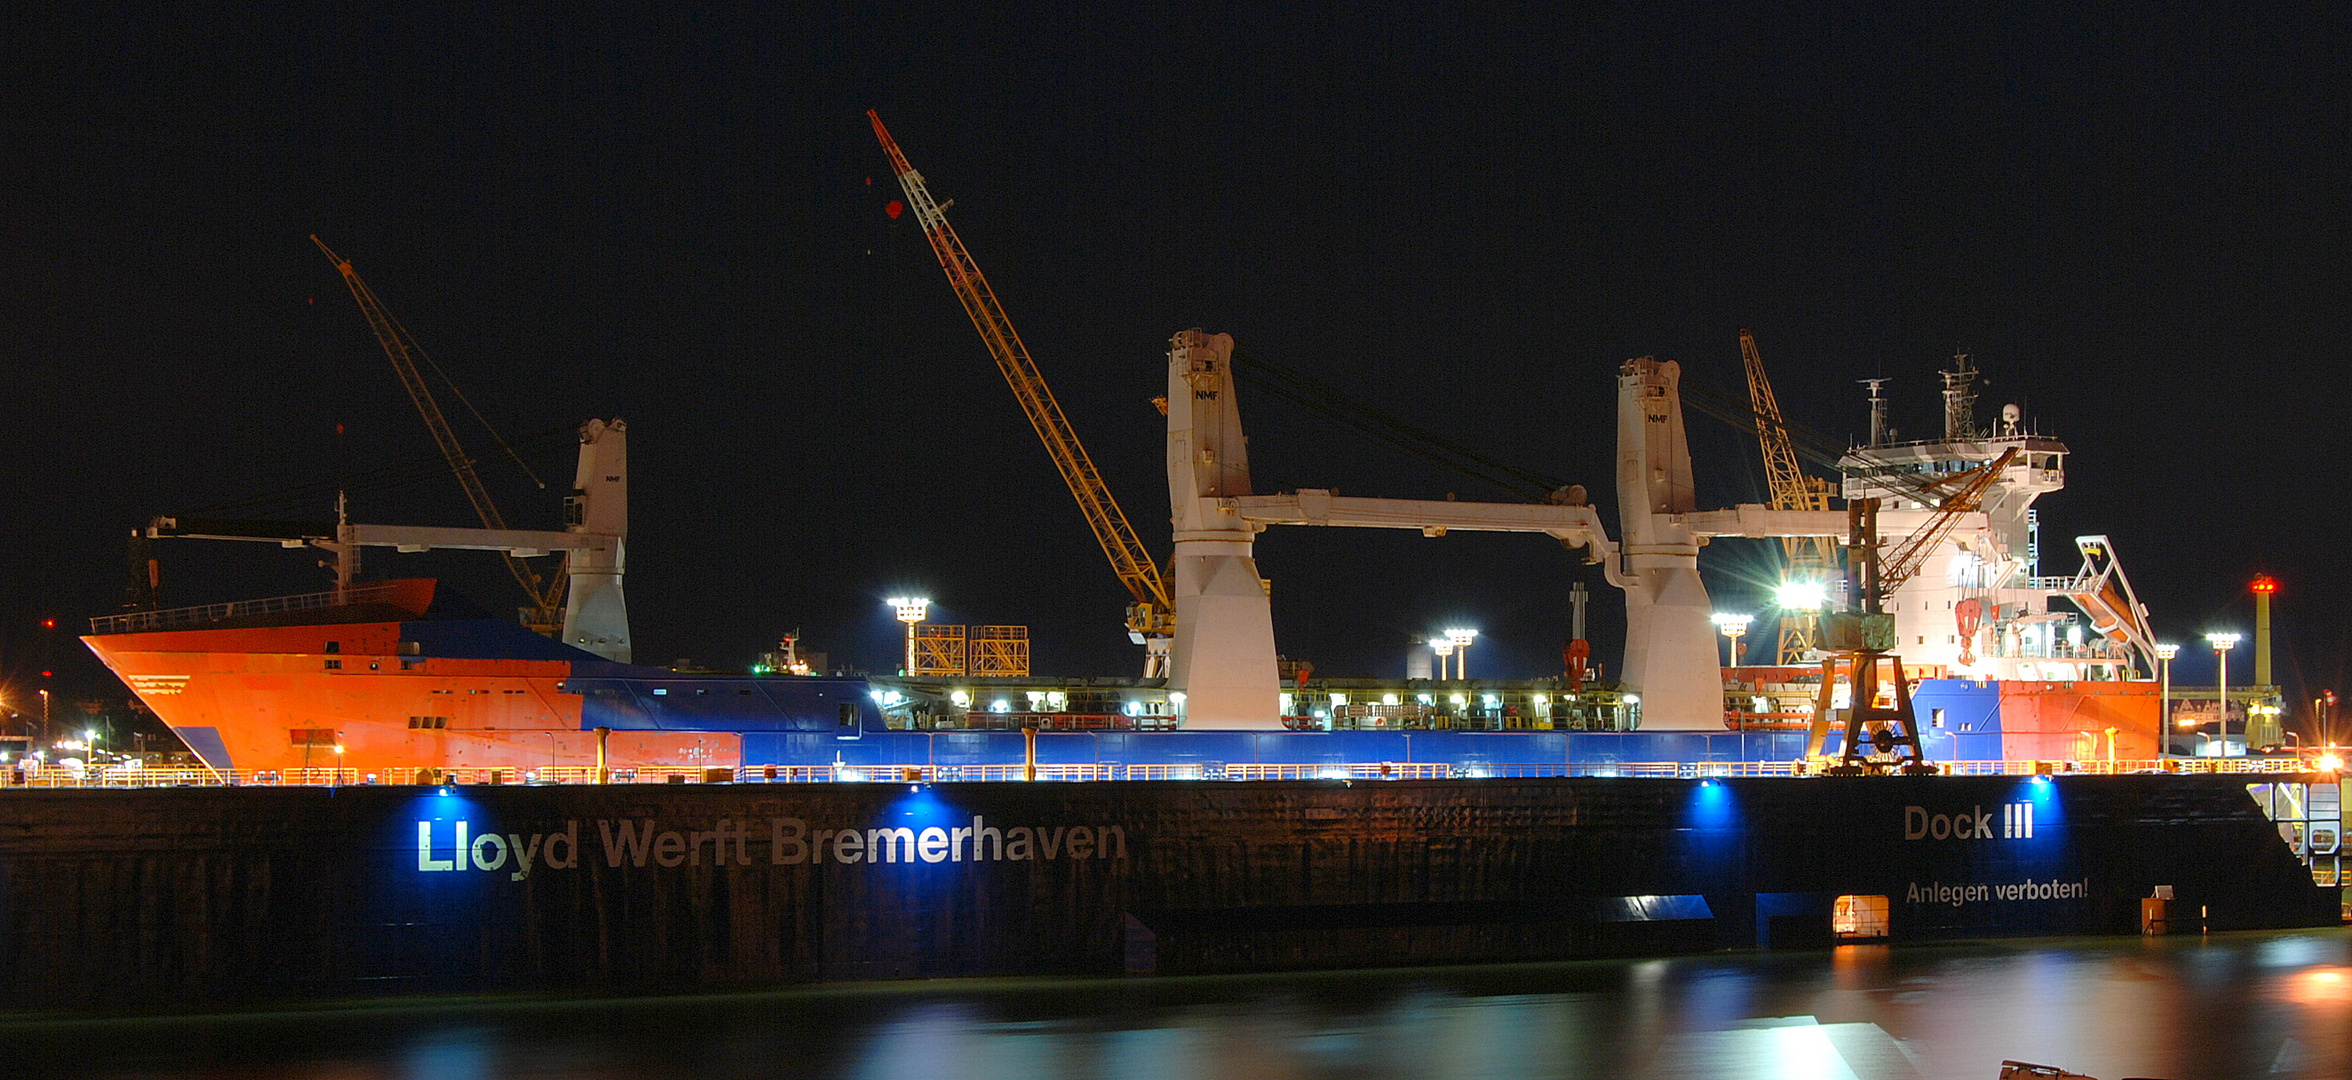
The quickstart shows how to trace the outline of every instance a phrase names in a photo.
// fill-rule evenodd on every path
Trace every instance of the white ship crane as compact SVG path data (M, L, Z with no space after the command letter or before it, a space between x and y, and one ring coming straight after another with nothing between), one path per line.
M574 495L567 500L567 528L563 531L380 525L349 522L338 499L338 521L333 525L159 516L148 524L146 536L274 542L289 548L318 548L336 556L339 593L349 593L357 574L360 548L381 547L412 553L437 549L494 551L513 559L561 553L570 583L561 624L561 641L610 659L629 663L632 652L622 583L628 518L626 424L619 419L582 424Z

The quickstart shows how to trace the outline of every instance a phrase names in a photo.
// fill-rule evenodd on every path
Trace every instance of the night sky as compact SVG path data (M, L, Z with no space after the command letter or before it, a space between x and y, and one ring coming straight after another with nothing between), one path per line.
M1985 373L1980 422L2011 400L2072 449L2067 490L2043 498L2044 573L2072 572L2075 534L2108 533L2163 639L2252 627L2251 575L2278 576L2278 673L2292 700L2352 682L2344 551L2352 237L2352 20L2339 5L2305 21L2258 6L1552 6L1514 13L1412 4L1193 13L1191 5L768 7L726 15L429 4L310 17L199 3L175 14L0 15L0 462L0 670L13 703L50 667L63 694L122 693L71 634L122 604L126 534L152 515L230 507L247 516L325 520L339 480L365 522L474 525L460 492L312 232L339 250L550 486L540 491L468 421L460 425L514 524L555 528L573 465L568 429L589 416L630 422L633 485L628 590L639 660L740 668L794 627L838 663L889 670L901 639L882 598L919 590L944 622L1029 624L1041 674L1135 674L1120 587L909 217L863 114L877 108L949 213L1140 534L1166 557L1160 394L1167 337L1196 325L1486 455L1589 486L1612 515L1613 373L1631 356L1678 359L1689 381L1742 395L1736 331L1753 325L1790 419L1843 442L1867 424L1858 379L1885 375L1906 437L1937 431L1936 371L1965 348ZM1473 676L1556 674L1571 580L1593 586L1596 655L1616 666L1622 605L1598 577L1543 538L1291 528L1259 538L1281 650L1329 675L1400 676L1413 637L1451 623L1482 627ZM1258 489L1486 500L1499 494L1243 387ZM316 552L181 540L160 545L167 606L324 589ZM1692 414L1702 504L1765 498L1754 439ZM369 552L371 573L441 576L490 608L521 597L491 556ZM1723 610L1760 610L1774 548L1718 541L1702 564ZM2187 648L2176 678L2210 684L2212 653Z

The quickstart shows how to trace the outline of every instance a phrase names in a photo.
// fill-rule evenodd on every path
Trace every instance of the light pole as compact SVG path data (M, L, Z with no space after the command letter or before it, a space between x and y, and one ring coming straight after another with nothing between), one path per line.
M2207 639L2216 652L2219 660L2219 730L2221 746L2221 756L2228 756L2227 727L2227 654L2241 638L2240 634L2232 632L2207 633Z
M1447 681L1451 676L1449 669L1449 659L1456 650L1452 640L1441 639L1432 639L1429 643L1432 651L1437 660L1437 676L1439 681Z
M1466 679L1466 657L1468 649L1479 632L1475 629L1459 628L1449 628L1443 632L1454 646L1457 657L1455 661L1456 679Z
M1722 613L1711 614L1711 620L1729 641L1728 658L1725 667L1738 667L1740 658L1738 641L1746 632L1753 619L1753 615Z
M2171 721L2169 702L2169 664L2177 656L2180 647L2176 644L2155 644L2155 650L2160 666L2161 689L2160 694L2159 757L2169 756Z
M909 676L914 675L916 664L915 626L925 620L928 606L931 602L928 598L914 597L892 597L885 602L895 609L895 617L906 625L905 666L903 674Z

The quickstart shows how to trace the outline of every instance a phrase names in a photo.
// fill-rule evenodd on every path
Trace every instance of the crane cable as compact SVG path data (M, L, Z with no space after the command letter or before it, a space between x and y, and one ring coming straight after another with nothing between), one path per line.
M1396 449L1531 502L1549 502L1569 484L1492 458L1399 418L1254 351L1234 349L1233 370L1252 385L1268 391L1323 418Z
M274 507L310 506L329 499L337 490L358 494L396 490L445 477L449 471L446 459L437 453L410 455L342 478L310 481L276 489L248 494L185 512L190 516L231 516ZM514 441L520 452L551 450L578 440L578 426L567 425L520 437Z

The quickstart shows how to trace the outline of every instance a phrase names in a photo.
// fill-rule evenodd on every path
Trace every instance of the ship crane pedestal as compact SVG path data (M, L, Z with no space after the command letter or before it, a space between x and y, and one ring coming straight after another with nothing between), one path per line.
M1640 690L1645 730L1720 730L1723 724L1722 683L1717 663L1712 603L1698 574L1698 551L1703 541L1680 517L1696 511L1692 467L1679 397L1679 364L1644 357L1624 363L1619 375L1617 485L1624 567L1621 579L1611 579L1625 591L1627 628L1622 679Z
M1268 592L1254 561L1254 535L1264 527L1232 512L1222 501L1251 494L1246 444L1241 428L1231 368L1232 336L1190 330L1174 335L1168 355L1166 451L1174 536L1172 599L1176 618L1168 673L1170 690L1180 693L1188 729L1247 729L1279 726L1279 682Z

